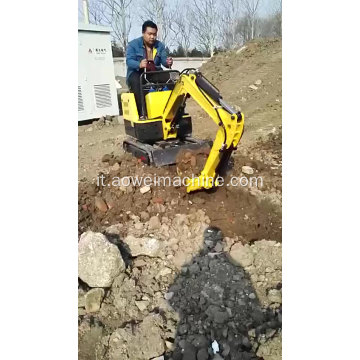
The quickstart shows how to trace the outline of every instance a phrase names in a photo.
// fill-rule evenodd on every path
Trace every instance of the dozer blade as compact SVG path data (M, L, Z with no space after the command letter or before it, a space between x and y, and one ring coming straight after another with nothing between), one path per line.
M190 137L187 137L181 140L177 139L164 141L160 141L156 142L152 145L141 142L132 137L126 138L123 143L123 147L125 151L133 154L137 158L146 164L158 167L175 164L178 155L180 151L206 149L210 149L212 145L212 141L208 140L201 140Z

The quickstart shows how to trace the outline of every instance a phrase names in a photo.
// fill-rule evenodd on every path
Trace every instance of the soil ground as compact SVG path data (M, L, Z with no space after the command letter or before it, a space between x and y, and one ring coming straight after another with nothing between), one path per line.
M187 194L184 187L153 186L143 194L140 186L123 187L107 185L114 178L128 176L178 175L176 166L156 168L146 166L122 151L122 142L125 137L124 127L114 121L101 121L79 126L79 235L89 230L105 233L109 227L116 226L120 229L118 233L121 240L134 230L148 226L148 219L156 215L164 226L181 215L205 214L207 219L201 222L221 231L221 247L228 242L246 244L253 249L265 239L272 246L278 246L282 241L281 204L282 185L281 118L282 101L281 88L281 41L275 40L258 40L248 43L244 48L216 55L200 69L204 75L218 87L225 100L231 105L241 109L245 116L245 133L238 148L234 153L225 181L225 185L232 176L249 178L253 176L262 177L263 182L261 187L224 186L212 191L204 191ZM99 315L91 315L91 322L87 316L79 316L79 358L95 359L93 347L103 338L103 355L97 358L112 359L121 350L111 345L116 330L123 337L117 329L126 327L131 321L146 323L145 318L137 315L126 319L112 319L105 307L116 303L116 292L113 288L106 296ZM193 119L193 136L200 138L214 138L217 127L194 102L189 101L187 108ZM266 294L276 286L281 286L281 277L278 273L270 286L267 282L271 276L264 271L264 279L259 282L260 271L250 267L244 270L244 276L249 278L243 286L253 286L256 291L258 308L267 304L262 298L260 287L266 283ZM257 358L276 360L281 358L281 331L269 332L270 327L265 329L272 340L268 343L258 339L256 343ZM200 275L195 282L181 278L183 271L177 272L176 267L172 269L174 277L156 282L163 293L179 281L197 289L199 283L208 283L209 277L215 276L215 283L225 282L214 275ZM205 333L208 339L224 337L221 347L224 359L240 359L234 352L235 346L222 325L218 335L213 324L213 332ZM182 348L181 339L189 341L179 327L184 326L193 320L181 316L175 321L178 335L164 336L174 342L176 348ZM228 266L223 258L218 257L218 271L223 268L237 279L236 270ZM192 254L192 262L203 266L205 257L194 248ZM159 269L158 259L145 258L146 267ZM176 295L173 300L173 308L181 313L184 305ZM138 279L136 267L129 267L129 279ZM256 310L253 306L249 322L249 329L257 326L253 316ZM250 166L254 172L252 176L244 173L243 166ZM229 283L224 291L231 294L235 284ZM171 262L177 251L175 247L166 259ZM80 282L79 292L88 291L88 286ZM103 174L104 187L97 183L99 174ZM212 313L209 307L204 309L211 320ZM94 319L103 325L90 327ZM179 246L191 246L184 240ZM248 351L247 346L242 344L242 351ZM105 163L104 155L110 155ZM175 351L172 355L175 360L176 356ZM268 323L272 321L269 314ZM227 356L226 347L230 349Z

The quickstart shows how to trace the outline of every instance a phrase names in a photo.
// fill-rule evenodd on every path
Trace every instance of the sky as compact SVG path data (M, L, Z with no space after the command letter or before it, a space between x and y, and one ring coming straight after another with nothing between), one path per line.
M129 40L131 40L137 37L141 36L141 28L142 22L140 18L141 17L137 18L134 15L134 21L133 21L129 36ZM274 5L278 3L280 1L278 0L262 0L262 2L261 6L259 10L259 14L260 16L264 16L271 12L274 7ZM79 22L83 22L82 6L82 0L78 0L78 20ZM165 0L170 7L171 7L175 4L175 0ZM134 4L135 3L141 4L143 0L134 0Z

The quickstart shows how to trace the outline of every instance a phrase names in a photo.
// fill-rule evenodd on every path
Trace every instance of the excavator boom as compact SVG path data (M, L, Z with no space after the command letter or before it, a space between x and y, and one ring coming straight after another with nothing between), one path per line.
M199 176L188 180L187 187L187 192L203 189L209 189L218 185L217 177L223 171L227 164L232 152L237 146L243 133L244 127L244 118L242 112L235 112L222 98L218 90L198 71L193 71L186 73L182 73L173 90L165 107L163 115L163 127L165 140L176 136L176 126L174 126L174 120L178 117L174 116L190 95L202 109L204 109L211 118L219 127L215 139L204 167Z

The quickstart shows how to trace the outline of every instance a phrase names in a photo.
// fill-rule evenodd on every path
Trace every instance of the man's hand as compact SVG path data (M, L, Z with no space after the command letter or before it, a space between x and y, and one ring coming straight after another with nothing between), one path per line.
M142 59L139 66L141 70L141 68L146 68L147 66L147 59L143 59L143 61Z
M169 56L166 60L167 65L170 67L173 65L173 59L170 57Z

